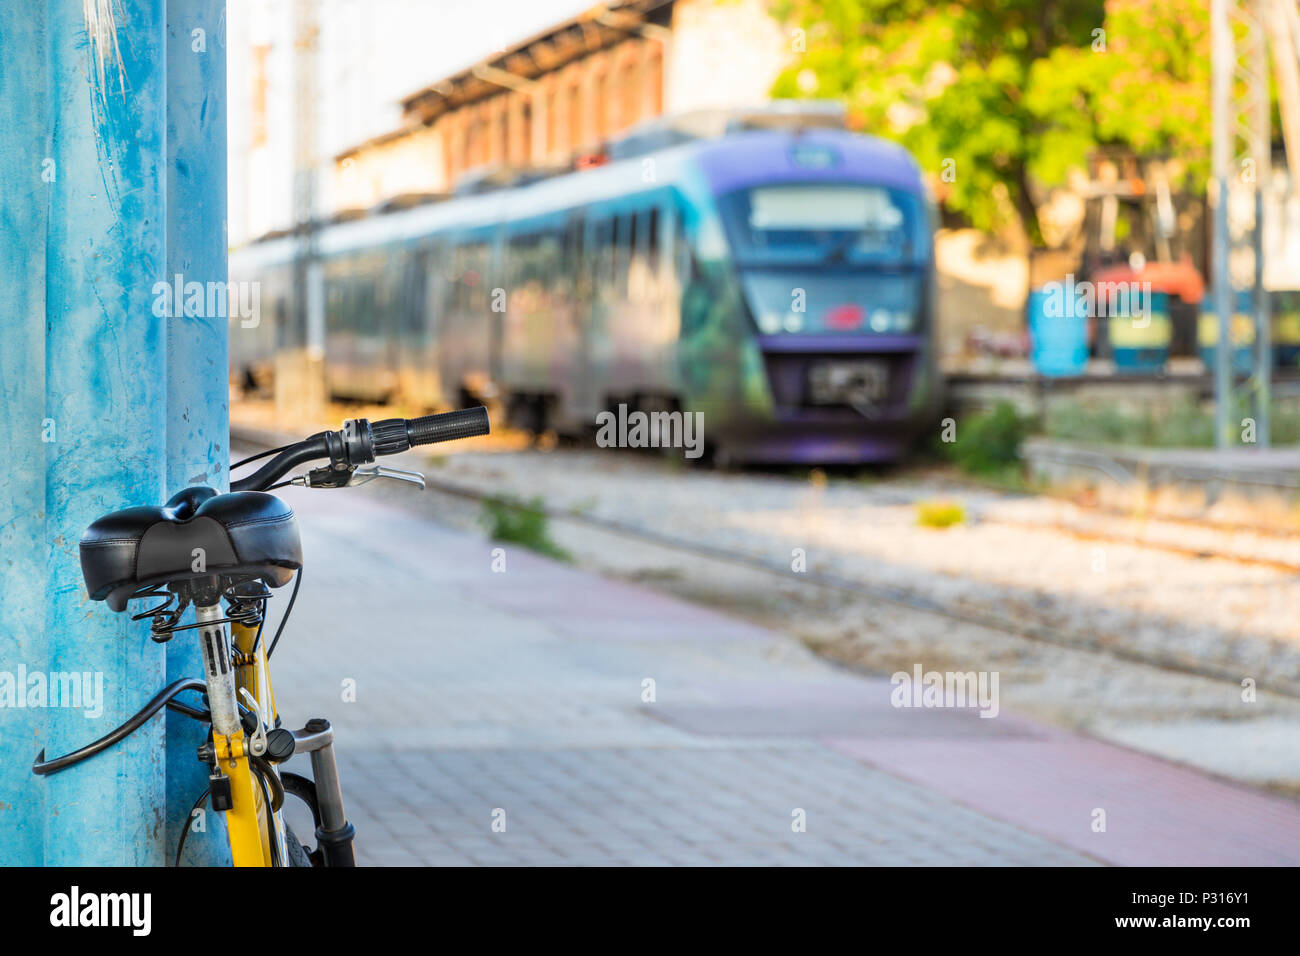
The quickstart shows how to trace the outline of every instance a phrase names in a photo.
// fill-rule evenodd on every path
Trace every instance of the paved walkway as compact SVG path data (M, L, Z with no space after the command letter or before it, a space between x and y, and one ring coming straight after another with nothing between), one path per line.
M364 490L286 493L300 517L308 566L296 612L276 654L276 693L288 723L323 714L335 724L348 812L358 830L358 862L371 865L462 864L1300 864L1300 806L1164 762L1003 714L990 721L970 711L893 709L887 679L854 676L823 662L787 638L635 586L604 580L505 545L506 571L492 571L494 544L376 501ZM1106 832L1093 832L1097 809L1106 811ZM273 622L287 599L287 588L273 602ZM646 680L654 681L654 702L642 700ZM793 832L798 810L806 820L806 832Z

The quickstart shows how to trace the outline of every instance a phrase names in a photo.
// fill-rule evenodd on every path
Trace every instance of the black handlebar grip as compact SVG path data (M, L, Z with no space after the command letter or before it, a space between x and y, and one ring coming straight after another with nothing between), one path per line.
M486 408L478 407L422 417L412 420L390 419L372 423L371 427L373 451L376 456L395 454L406 450L411 446L435 443L488 434L490 426Z
M420 445L453 440L489 434L490 426L487 408L481 406L440 414L431 415L407 421L410 445Z

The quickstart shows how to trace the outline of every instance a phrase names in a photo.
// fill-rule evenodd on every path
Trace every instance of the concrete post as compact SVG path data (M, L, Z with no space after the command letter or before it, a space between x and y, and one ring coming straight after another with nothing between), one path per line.
M261 316L242 307L260 304L255 297L232 288L228 298L240 303L221 310L219 296L205 294L227 283L227 197L225 0L166 0L167 65L167 263L162 280L204 290L203 307L174 308L167 335L166 496L198 483L228 491L228 313L236 313L242 323L257 323ZM207 786L207 770L194 756L207 730L191 718L170 712L166 715L167 761L167 846L174 847L194 802ZM211 812L204 814L204 829L193 832L187 841L186 862L230 865L222 816ZM166 645L167 682L204 674L194 631L181 633Z
M0 863L37 865L43 858L44 789L29 772L30 760L45 742L44 726L36 711L25 709L26 686L15 686L21 666L46 662L48 644L42 613L46 592L45 499L47 439L45 403L45 239L48 196L58 185L50 150L50 132L47 120L47 31L44 17L19 4L0 4L0 185L0 294L7 306L0 313L4 343L0 351L0 453L6 461L0 488L0 578L5 592L0 596L0 755L0 840Z
M44 606L35 605L32 624L42 611L49 646L46 661L28 661L28 667L103 676L103 709L96 720L73 708L49 708L46 715L49 756L73 750L123 721L164 683L166 658L141 625L88 600L81 577L77 544L85 526L106 511L163 500L165 452L164 322L153 315L151 288L165 265L165 73L163 0L143 0L94 6L90 20L80 0L47 0L48 74L54 94L50 104L51 154L59 175L50 190L46 261L45 411L57 430L57 441L46 446L45 535L34 545L47 549L47 584ZM45 865L159 865L164 861L164 722L152 721L122 744L77 768L46 779ZM33 417L30 409L16 410L19 421Z
M174 847L167 830L198 796L193 775L196 727L186 727L171 750L182 757L169 792L164 728L180 726L156 717L125 742L73 769L39 780L30 777L30 761L43 746L51 757L88 743L124 720L164 685L169 667L188 673L186 651L150 642L147 627L88 599L82 582L77 545L82 531L97 515L132 505L160 502L196 475L213 484L224 480L226 449L224 321L187 323L158 314L155 286L179 263L224 280L224 172L214 177L213 166L224 164L224 140L200 139L224 128L224 111L192 121L181 118L202 82L219 83L225 70L191 63L169 107L167 18L163 0L86 4L79 0L42 0L25 4L0 4L0 177L4 190L0 230L0 295L13 306L0 311L0 423L4 480L0 482L0 551L6 592L0 605L0 864L161 865ZM219 23L220 2L172 1L174 10ZM209 204L167 208L213 189ZM168 124L176 128L177 148L168 152ZM207 55L224 59L224 49L210 41ZM206 244L191 251L183 245L202 234ZM189 166L178 178L168 159ZM219 103L225 92L217 85L208 100ZM28 706L13 706L17 691Z

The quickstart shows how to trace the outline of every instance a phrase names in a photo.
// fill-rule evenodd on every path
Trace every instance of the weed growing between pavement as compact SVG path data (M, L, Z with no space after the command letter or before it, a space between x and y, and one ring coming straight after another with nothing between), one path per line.
M549 531L548 518L543 508L541 497L536 497L527 502L508 496L495 496L484 500L484 521L493 540L518 544L533 551L563 561L572 561L572 556L552 539Z

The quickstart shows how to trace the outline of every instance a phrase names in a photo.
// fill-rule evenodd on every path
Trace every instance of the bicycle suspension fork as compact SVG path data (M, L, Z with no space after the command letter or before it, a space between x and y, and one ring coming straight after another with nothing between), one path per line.
M295 743L295 754L308 753L312 764L316 801L316 837L326 866L341 867L356 866L352 842L356 829L346 820L341 789L333 747L333 732L327 719L315 718L308 721L303 730L294 733Z

